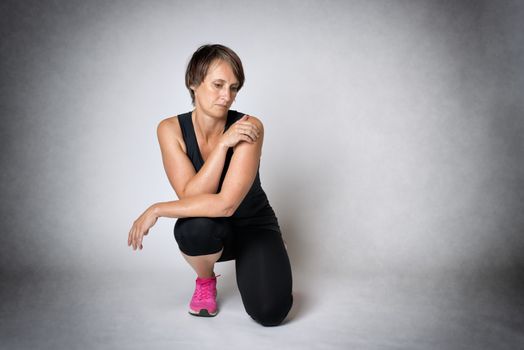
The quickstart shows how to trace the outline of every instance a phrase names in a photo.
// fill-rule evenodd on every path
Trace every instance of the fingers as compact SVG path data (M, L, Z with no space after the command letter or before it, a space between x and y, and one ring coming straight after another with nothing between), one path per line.
M249 122L245 122L243 123L239 123L236 127L236 131L241 134L242 134L249 136L254 142L260 136L260 132L257 126Z
M134 224L132 228L131 236L130 240L130 244L133 250L136 250L136 237L137 233L136 224Z
M147 234L148 231L147 231L143 233L141 233L138 235L137 244L137 248L141 250L143 249L143 245L142 243L144 235Z
M250 136L246 135L241 135L241 138L242 140L252 144L253 143L255 142L255 139L252 139Z
M258 138L261 137L262 132L259 130L258 126L249 120L250 116L245 115L235 122L228 130L224 135L224 139L223 142L227 144L229 147L233 147L240 142L243 141L247 142L251 144L257 141Z
M135 225L134 223L129 233L128 240L128 246L130 246L134 248L134 239L136 223Z
M237 124L250 125L256 128L256 125L249 121L249 115L245 114L238 120L234 123Z
M254 127L247 130L246 129L245 135L249 136L251 138L253 142L257 140L260 135L260 133L256 127Z
M138 227L137 223L135 222L132 227L129 233L128 238L128 246L130 246L135 250L139 249L143 249L143 245L142 242L144 234L141 231ZM145 234L149 233L147 232L147 230Z
M238 120L235 124L241 125L254 128L255 129L258 134L259 132L258 127L254 124L251 122L247 120L249 120L249 116L248 115L244 115L243 117Z

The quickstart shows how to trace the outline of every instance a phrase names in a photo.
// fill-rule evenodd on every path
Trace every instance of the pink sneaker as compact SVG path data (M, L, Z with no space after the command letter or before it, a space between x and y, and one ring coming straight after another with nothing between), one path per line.
M189 313L196 316L211 317L216 315L218 310L217 309L216 297L217 293L216 286L216 278L222 275L218 275L210 278L196 278L196 287L190 303Z

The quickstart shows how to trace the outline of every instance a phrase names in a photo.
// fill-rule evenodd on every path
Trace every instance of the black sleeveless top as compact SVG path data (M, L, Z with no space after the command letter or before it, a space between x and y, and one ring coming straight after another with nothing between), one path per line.
M261 185L258 169L257 174L251 187L245 198L230 219L233 225L242 227L249 226L261 227L274 230L280 232L278 220ZM200 170L204 163L197 141L191 116L193 112L188 112L178 116L178 118L186 147L188 156L197 172ZM233 148L229 148L227 152L226 157L217 192L220 192L224 180L233 154ZM229 110L224 131L225 132L230 126L241 118L244 114L233 110Z

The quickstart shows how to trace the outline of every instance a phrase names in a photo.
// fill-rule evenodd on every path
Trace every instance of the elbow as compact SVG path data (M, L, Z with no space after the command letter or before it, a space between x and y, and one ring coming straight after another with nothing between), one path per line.
M234 206L226 204L223 209L223 216L225 217L229 217L233 216L233 215L236 211L236 206Z
M231 217L236 211L239 205L233 201L223 196L221 196L220 200L222 205L220 206L222 215L221 216L227 217Z

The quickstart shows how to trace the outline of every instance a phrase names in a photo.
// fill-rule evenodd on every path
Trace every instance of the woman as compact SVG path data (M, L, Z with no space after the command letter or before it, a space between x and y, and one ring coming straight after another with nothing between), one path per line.
M244 74L240 58L230 49L221 45L203 45L194 53L187 67L185 80L194 106L194 111L162 120L157 129L164 167L170 183L180 200L153 204L135 221L129 233L128 243L134 250L143 248L143 237L160 217L178 218L175 225L174 234L182 255L197 274L196 285L189 307L189 313L198 316L215 316L218 310L216 303L216 277L214 270L214 263L235 259L237 284L247 313L256 321L265 326L273 326L281 324L293 304L291 267L276 216L260 184L259 167L264 133L263 124L259 119L229 109L244 82Z

